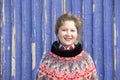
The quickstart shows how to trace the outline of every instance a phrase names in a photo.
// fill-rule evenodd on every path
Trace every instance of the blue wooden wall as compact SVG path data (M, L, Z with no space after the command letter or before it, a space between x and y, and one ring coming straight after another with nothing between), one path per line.
M36 72L41 58L43 54L47 53L50 50L52 42L56 40L56 37L54 33L54 25L56 20L61 14L66 12L70 12L76 15L81 18L84 23L83 24L83 30L81 30L80 35L80 39L83 46L86 51L90 53L94 60L99 78L99 80L120 80L120 0L0 0L0 80L34 80L35 78Z

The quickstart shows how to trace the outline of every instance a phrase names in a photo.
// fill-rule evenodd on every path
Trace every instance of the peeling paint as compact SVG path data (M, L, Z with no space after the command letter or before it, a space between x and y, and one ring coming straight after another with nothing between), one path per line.
M116 28L115 17L114 20L114 69L116 72Z
M63 4L62 8L62 12L65 13L65 8L66 10L65 3L67 1L63 0L62 0L62 4Z
M44 9L45 7L44 13L44 17L43 18L44 22L42 28L43 26L43 33L44 33L42 37L43 39L43 44L44 42L43 46L44 48L43 53L46 53L46 38L45 40L46 36L46 31L47 21L47 17L46 4L46 0L44 0Z
M93 14L95 11L95 4L93 4Z
M35 43L32 43L32 70L35 68L36 64L36 47Z
M16 71L15 66L16 68L15 64L16 66L15 62L16 64L16 30L15 32L16 28L15 30L16 24L15 25L16 21L16 17L14 16L14 18L13 22L14 21L12 25L12 69L11 73L12 71L12 75L15 79L15 75L17 73L15 73ZM15 16L16 13L14 9L14 14Z
M4 8L5 4L4 0L3 1L2 11L3 15L2 13L3 17L3 25L5 25L5 6Z
M9 52L11 48L9 45L8 48Z

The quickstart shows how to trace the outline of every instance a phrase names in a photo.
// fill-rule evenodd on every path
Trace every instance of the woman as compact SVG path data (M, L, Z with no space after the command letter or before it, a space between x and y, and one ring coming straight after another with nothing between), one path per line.
M39 67L36 80L98 80L94 63L90 55L83 50L81 45L78 41L78 30L82 27L82 23L77 16L75 16L69 13L64 13L66 14L61 15L56 22L55 27L55 33L58 38L58 41L55 41L52 45L51 51L46 54L45 55L42 59L40 64Z

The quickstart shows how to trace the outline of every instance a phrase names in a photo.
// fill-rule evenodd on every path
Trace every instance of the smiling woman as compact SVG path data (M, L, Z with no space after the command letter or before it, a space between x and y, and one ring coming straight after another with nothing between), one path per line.
M34 80L36 77L36 71L37 73L38 79L42 79L45 77L49 79L58 79L56 80L65 79L74 80L78 77L85 79L88 73L91 75L90 71L93 71L91 67L87 68L88 63L90 64L94 62L89 62L93 59L95 63L95 69L97 73L99 80L120 80L120 23L120 0L0 0L0 80ZM77 27L77 34L78 39L74 38L73 35L74 31L71 27L73 28L74 25L75 30ZM73 15L69 14L65 14L61 15L61 14L66 12L70 12L78 17L73 19ZM63 36L59 38L61 33L57 33L63 28L62 32L67 32ZM81 18L82 20L84 28L80 29L82 22L77 18ZM86 56L81 53L87 51ZM70 27L64 30L63 26ZM65 44L61 42L64 40ZM91 56L87 55L88 52ZM78 27L78 22L80 24ZM45 66L46 67L42 67L42 65ZM86 73L83 71L86 70ZM73 40L74 44L72 44ZM67 43L71 43L71 45L69 44ZM79 33L78 31L79 27ZM72 39L77 39L75 40ZM83 50L82 48L83 45ZM41 64L40 62L41 59ZM38 68L39 65L39 70Z
M83 26L80 25L82 24L80 19L77 18L77 16L75 16L69 13L64 13L66 14L61 15L56 22L55 29L56 36L58 37L58 41L55 41L52 45L51 51L44 55L39 66L36 78L36 80L84 80L98 80L96 69L93 61L91 57L88 53L83 50L81 45L78 41L78 29Z
M63 25L64 26L62 26L59 28L57 36L63 46L68 47L73 44L74 44L74 43L77 39L78 36L76 26L75 28L74 21L70 20L72 21L65 21Z

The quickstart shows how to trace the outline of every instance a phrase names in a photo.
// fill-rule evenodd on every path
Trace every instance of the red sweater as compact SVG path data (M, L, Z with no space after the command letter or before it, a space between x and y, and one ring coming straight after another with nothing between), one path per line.
M81 52L73 56L68 56L64 55L62 56L54 52L56 50L50 50L52 51L47 54L45 54L45 55L41 61L38 71L38 75L37 73L38 80L98 80L98 78L96 72L95 66L93 61L90 55L88 54L84 51L79 49L78 52ZM74 50L76 50L75 48ZM70 54L72 54L71 52Z

